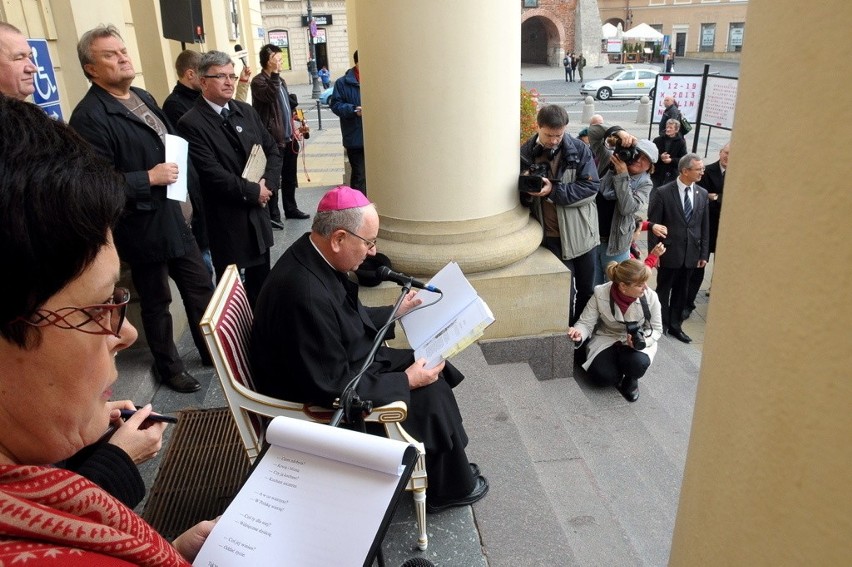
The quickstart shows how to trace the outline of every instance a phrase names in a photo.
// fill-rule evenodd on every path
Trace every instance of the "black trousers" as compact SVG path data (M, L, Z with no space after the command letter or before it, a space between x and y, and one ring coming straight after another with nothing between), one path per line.
M365 195L367 194L364 148L346 148L347 155L351 170L351 174L349 186L360 191Z
M463 426L462 418L452 389L465 378L449 361L437 381L427 386L411 390L407 418L403 426L413 437L424 444L426 449L426 466L428 477L427 499L443 501L464 497L474 489L476 480L471 473L469 461L465 449L468 443L468 438ZM386 361L388 371L403 371L414 362L413 351L406 349L383 348L379 349L381 358Z
M259 261L251 262L252 266L238 266L243 272L242 279L248 300L252 308L255 306L258 297L266 278L270 271L270 252L268 248ZM215 254L212 259L217 276L217 280L227 267L228 263L223 264L217 263Z
M598 354L594 359L588 370L589 377L600 386L616 386L623 377L638 379L644 375L651 363L650 357L646 354L621 343L615 343Z
M281 221L281 212L278 205L280 200L285 216L292 213L298 209L295 196L296 189L298 185L297 177L299 144L294 141L283 146L279 146L279 150L282 155L282 164L280 186L279 190L274 192L268 206L269 213L272 220Z
M130 263L132 280L139 297L143 327L150 350L154 358L156 370L163 380L186 370L174 343L172 318L169 308L172 298L168 280L170 276L176 284L183 302L193 340L203 362L209 363L210 359L199 324L201 318L212 296L209 276L198 247L194 243L186 255L163 262Z
M682 321L682 313L686 306L689 281L695 268L667 268L659 267L658 270L656 291L661 304L663 327L680 332Z
M571 271L572 276L571 280L569 325L573 326L580 317L586 305L594 293L595 263L595 256L597 252L597 246L588 252L569 260L563 260L560 237L545 237L543 245L561 260L566 267Z

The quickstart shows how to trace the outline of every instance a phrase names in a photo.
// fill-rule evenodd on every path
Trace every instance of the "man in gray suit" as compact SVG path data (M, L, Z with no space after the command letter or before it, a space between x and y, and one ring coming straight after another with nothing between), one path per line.
M666 247L666 254L660 258L656 289L661 305L664 332L685 343L691 342L691 338L683 332L681 327L683 310L686 306L688 282L694 269L705 267L709 258L709 212L707 191L697 184L701 179L705 168L698 154L690 153L682 157L678 164L679 175L674 181L663 185L652 191L648 213L648 221L668 226L668 234L663 241ZM649 251L661 240L649 231L648 238Z

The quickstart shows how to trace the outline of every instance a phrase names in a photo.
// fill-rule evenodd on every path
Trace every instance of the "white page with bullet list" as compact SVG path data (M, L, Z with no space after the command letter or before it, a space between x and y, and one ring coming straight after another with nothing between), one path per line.
M276 417L266 431L270 446L245 484L219 520L193 563L197 567L223 567L240 565L359 566L363 564L400 481L403 455L410 445L399 441L286 417Z

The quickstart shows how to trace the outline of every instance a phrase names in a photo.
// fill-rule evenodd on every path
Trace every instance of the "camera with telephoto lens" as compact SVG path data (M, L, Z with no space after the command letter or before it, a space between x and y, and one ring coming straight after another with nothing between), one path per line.
M634 162L639 158L640 154L638 147L635 145L627 147L623 147L621 143L621 138L616 135L611 135L606 140L607 146L612 150L613 154L626 164L628 165Z
M632 339L633 347L636 350L644 350L647 345L640 324L637 322L628 321L630 322L625 322L627 333Z
M547 176L549 167L547 163L536 163L529 166L528 173L524 175L519 175L519 189L521 192L536 193L542 190L544 184L544 180Z

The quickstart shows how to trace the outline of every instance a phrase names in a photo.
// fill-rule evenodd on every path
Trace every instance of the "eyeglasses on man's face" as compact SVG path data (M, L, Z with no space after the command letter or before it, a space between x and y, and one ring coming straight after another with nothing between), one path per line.
M375 239L371 240L366 239L355 233L347 229L343 228L345 232L359 239L366 244L368 252L369 251L376 247L377 243Z
M208 75L203 75L204 78L211 79L216 79L222 81L226 79L226 78L233 82L237 80L238 76L232 73L232 74L218 73L220 74Z
M129 289L116 287L113 292L112 297L104 303L81 307L66 307L55 310L41 309L37 310L30 319L19 318L18 321L34 327L55 326L62 329L76 330L84 333L98 335L112 335L120 339L120 331L125 319L127 306L130 299Z

